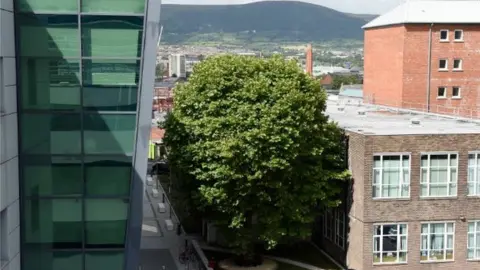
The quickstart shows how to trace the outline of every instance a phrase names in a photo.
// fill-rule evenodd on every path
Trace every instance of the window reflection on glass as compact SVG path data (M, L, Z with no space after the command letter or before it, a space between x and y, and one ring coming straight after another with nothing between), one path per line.
M84 114L84 151L88 154L123 154L129 156L133 154L136 117L136 114L126 115L102 114L91 113L93 114Z
M79 157L45 156L27 156L24 161L23 181L24 183L24 192L26 196L49 196L53 195L62 196L81 196L83 193L83 183L81 159Z
M139 80L140 64L140 60L101 60L95 59L97 60L83 60L83 82L84 86L134 86L138 85Z
M118 13L123 13L142 14L144 13L145 5L145 0L82 0L81 2L82 4L81 11L85 13L107 13L111 14Z
M125 243L126 223L128 208L128 201L119 199L87 199L85 202L86 212L85 210L86 228L86 248L123 248Z
M381 225L374 225L374 234L373 241L374 246L373 251L373 263L402 263L407 261L407 237L408 233L406 224L385 224Z
M24 242L27 246L38 247L49 247L55 249L77 249L82 247L83 238L82 209L82 203L81 199L44 199L38 200L32 199L25 202L24 220L25 220L23 228L24 232Z
M108 57L137 58L141 57L141 47L143 35L143 17L127 16L88 16L86 15L81 17L82 23L82 56L93 57Z
M87 195L100 196L111 195L124 196L128 196L130 187L130 180L132 176L132 159L127 157L103 156L97 157L85 157L85 169L86 189Z
M27 13L33 13L31 12L40 13L52 13L73 12L78 12L78 0L40 0L42 1L36 0L17 0L16 10Z
M19 15L17 22L19 25L20 45L19 55L23 57L54 57L58 58L65 57L78 57L80 52L80 48L78 22L78 17L75 15L48 15L36 14L35 16L31 15Z
M85 269L92 270L119 269L123 269L124 261L124 251L90 251L85 254Z
M21 115L22 141L22 151L31 154L62 154L66 155L71 154L80 154L81 150L81 121L80 114L44 114L24 113Z

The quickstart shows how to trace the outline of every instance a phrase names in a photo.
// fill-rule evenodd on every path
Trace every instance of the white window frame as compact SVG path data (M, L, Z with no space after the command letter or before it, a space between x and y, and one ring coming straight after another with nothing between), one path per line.
M458 171L459 157L458 152L434 152L430 153L421 153L420 158L421 158L420 163L423 156L428 156L427 163L427 167L425 167L420 164L420 198L432 198L457 197L458 191ZM433 155L448 155L447 160L448 165L447 166L447 183L446 181L447 189L447 195L438 196L434 196L430 195L430 185L431 187L430 178L430 173L431 169L430 162L430 157ZM456 180L454 183L451 179L451 173L452 169L456 169ZM456 155L456 166L451 166L450 163L452 155ZM455 183L455 195L449 195L451 189L450 185ZM427 195L422 195L422 185L427 185ZM427 182L423 177L423 169L427 169Z
M345 229L345 223L346 219L345 216L345 212L337 208L334 212L335 212L335 244L344 250L345 246L345 236L346 238Z
M441 221L437 222L422 222L420 225L420 231L421 235L420 240L420 262L429 262L450 261L454 261L455 257L455 231L456 227L454 221ZM445 258L439 260L439 259L434 260L430 259L430 256L432 251L430 247L431 245L431 224L444 224L443 241L444 241L442 250ZM423 236L427 236L427 249L422 248ZM452 236L452 248L447 248L448 236ZM422 233L422 225L428 225L427 233ZM447 251L452 250L452 258L447 260ZM453 228L452 232L447 232L448 224L452 224ZM424 252L428 253L426 254L427 260L422 260L422 253Z
M345 249L346 235L346 213L340 208L327 208L324 212L324 238L325 238L339 247L343 250Z
M461 91L463 89L459 86L453 86L452 89L452 98L455 99L460 99L461 97ZM458 90L458 95L454 95L454 89L457 88Z
M480 168L477 164L480 159L480 151L476 151L472 152L469 152L468 159L468 165L467 190L467 196L474 197L479 197L480 195L480 187L478 187L480 183L480 173L479 175L478 171ZM470 164L471 156L472 155L474 155L474 160L473 158L474 164L472 165ZM470 185L473 185L473 192L471 192ZM473 170L473 174L472 176L471 170ZM471 178L473 178L473 181L471 181Z
M449 40L449 30L447 29L441 29L439 32L439 38L440 42L448 42ZM442 39L442 32L446 32L447 36L447 38L446 39Z
M333 209L329 208L325 210L324 215L324 237L332 242L334 241L335 232L334 231L335 224L334 217ZM332 225L333 223L333 227Z
M373 240L372 245L373 263L374 265L383 264L404 264L408 262L408 223L374 223L373 226ZM396 233L397 241L397 260L393 262L383 262L383 254L385 253L383 250L383 226L393 226L397 226L397 235ZM375 251L375 240L380 237L380 242L379 251ZM405 249L400 249L402 237L405 237L406 243ZM405 251L406 255L405 261L400 261L400 253ZM381 234L377 236L375 228L377 226L381 226ZM406 234L400 234L400 226L405 225L405 230ZM380 254L380 262L375 262L375 254Z
M457 42L463 42L464 40L464 31L461 29L455 29L454 32L454 41ZM456 39L456 37L455 36L457 32L461 32L461 39Z
M442 99L447 97L447 91L448 91L447 87L443 86L439 86L437 89L437 97L438 99ZM441 89L445 90L443 91L443 95L439 95L440 89Z
M448 61L449 63L448 59L444 58L440 58L442 59L439 59L438 66L439 64L438 69L441 71L448 71ZM445 67L442 68L441 65L441 61L445 61Z
M372 183L372 195L373 199L406 199L410 198L411 178L411 153L379 153L373 155ZM407 195L403 196L393 197L383 197L383 186L385 186L383 183L383 170L384 172L383 163L383 156L400 156L400 181L398 186L400 194L403 186L408 185L408 190ZM377 170L380 172L380 183L375 184L374 177ZM373 191L376 186L380 186L380 196L375 196ZM379 168L375 167L375 157L380 157L381 165ZM408 156L408 166L407 168L403 166L404 156ZM408 170L408 177L409 177L408 181L405 181L404 176L404 170Z
M467 227L467 260L473 260L477 261L480 260L480 248L480 244L476 244L480 242L480 238L476 236L480 234L480 220L473 220L468 222ZM470 244L469 239L472 234L474 240L472 241L474 242L472 247L468 244ZM473 257L469 257L469 250L472 249L474 254ZM472 224L473 222L473 232L470 231L470 224Z
M463 69L463 60L459 58L455 58L453 61L453 63L452 70L455 71L462 71ZM459 67L457 68L455 68L455 62L458 61L459 61Z

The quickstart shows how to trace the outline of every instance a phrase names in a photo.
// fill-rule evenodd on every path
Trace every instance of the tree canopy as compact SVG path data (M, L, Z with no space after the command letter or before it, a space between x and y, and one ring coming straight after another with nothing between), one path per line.
M273 247L283 239L291 237L305 237L310 234L313 220L319 213L319 207L337 205L336 196L340 189L340 183L348 177L344 161L345 146L342 142L343 133L324 113L326 106L326 94L315 80L302 72L295 62L278 57L263 59L245 56L226 55L210 57L195 66L194 71L188 82L178 85L175 90L174 109L165 122L166 133L165 142L170 151L169 156L170 164L192 180L188 191L192 193L195 203L207 217L216 223L232 246L241 254L251 253L253 244L260 243Z

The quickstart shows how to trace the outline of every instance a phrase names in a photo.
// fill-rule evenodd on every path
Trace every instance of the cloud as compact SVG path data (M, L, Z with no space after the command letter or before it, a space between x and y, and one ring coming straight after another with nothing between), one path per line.
M321 5L338 10L343 12L358 13L380 14L384 13L405 1L406 0L301 0L303 1ZM217 4L243 4L253 2L256 0L163 0L163 3L168 4L210 4L208 5ZM282 0L285 1L290 1L288 0Z

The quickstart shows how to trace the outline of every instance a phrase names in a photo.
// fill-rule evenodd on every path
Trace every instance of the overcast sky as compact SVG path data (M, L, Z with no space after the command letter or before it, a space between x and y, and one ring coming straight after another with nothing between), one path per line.
M305 2L309 2L322 5L331 8L344 12L359 13L382 14L396 6L406 0L301 0ZM257 2L254 0L163 0L162 2L166 4L242 4L252 2ZM277 0L280 1L289 1L287 0Z

